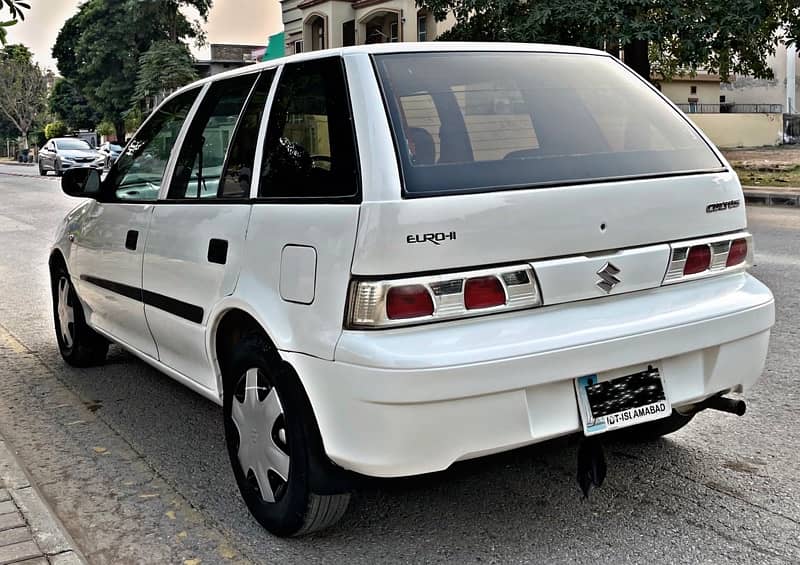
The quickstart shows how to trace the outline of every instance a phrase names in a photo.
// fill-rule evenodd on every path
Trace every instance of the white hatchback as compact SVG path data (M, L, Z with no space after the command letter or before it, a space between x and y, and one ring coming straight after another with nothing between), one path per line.
M744 404L721 395L748 390L762 373L775 311L771 291L746 272L753 253L739 181L724 157L692 123L649 84L605 52L539 45L431 43L365 46L297 55L205 79L176 92L152 113L102 180L94 169L67 170L61 186L70 195L90 198L69 213L59 231L50 260L57 339L63 358L77 367L101 363L112 341L223 407L228 451L241 494L258 522L278 535L299 535L331 524L342 517L356 476L397 477L438 471L460 461L578 432L590 436L628 426L639 437L656 437L679 429L706 407L741 413Z

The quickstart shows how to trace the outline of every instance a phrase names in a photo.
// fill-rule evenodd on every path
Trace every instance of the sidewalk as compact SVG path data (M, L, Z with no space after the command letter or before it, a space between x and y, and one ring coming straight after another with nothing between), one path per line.
M770 206L779 206L796 207L800 206L800 188L796 187L777 187L755 186L743 186L745 201L749 204L758 204Z
M0 565L10 564L31 565L81 565L86 563L75 548L72 541L55 515L40 495L35 486L31 484L8 444L0 436Z

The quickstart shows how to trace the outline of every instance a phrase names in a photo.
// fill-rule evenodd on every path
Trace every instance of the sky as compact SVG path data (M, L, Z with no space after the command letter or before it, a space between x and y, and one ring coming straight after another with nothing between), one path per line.
M215 0L206 26L207 43L234 43L260 45L266 46L268 36L282 29L280 4L279 0ZM51 50L59 31L65 20L75 13L83 0L29 0L32 7L26 13L25 21L8 28L8 43L22 43L28 46L34 54L35 59L42 67L56 70L56 62L51 56ZM192 47L196 57L201 59L209 57L209 50L207 46L199 49ZM0 19L9 15L4 7L0 12Z

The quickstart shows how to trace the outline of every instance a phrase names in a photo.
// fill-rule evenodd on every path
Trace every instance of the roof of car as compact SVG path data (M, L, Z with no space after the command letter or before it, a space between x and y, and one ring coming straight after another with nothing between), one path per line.
M183 87L181 91L188 88L214 81L271 68L287 63L311 60L334 55L343 56L361 54L377 54L431 52L522 52L561 53L610 56L607 52L580 47L550 44L487 42L405 42L362 45L305 52L263 62L220 73Z

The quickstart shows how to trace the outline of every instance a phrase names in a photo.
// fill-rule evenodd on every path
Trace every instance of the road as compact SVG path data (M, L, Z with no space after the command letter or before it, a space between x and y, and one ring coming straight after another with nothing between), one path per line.
M249 517L233 482L224 446L221 410L114 346L106 366L89 370L69 369L59 358L52 329L46 262L54 226L76 201L62 195L55 178L37 178L28 167L0 166L0 387L0 432L5 436L92 563L132 563L323 562L366 563L399 562L490 563L533 562L627 563L708 562L796 563L800 561L800 433L798 425L800 358L796 355L800 326L800 210L754 207L748 212L757 247L755 273L775 291L778 315L764 378L748 398L749 410L744 418L708 411L671 438L646 446L613 443L607 446L609 473L605 486L583 502L575 482L576 440L566 439L460 464L445 472L422 477L369 482L355 495L349 512L337 528L299 540L282 540L269 536Z

